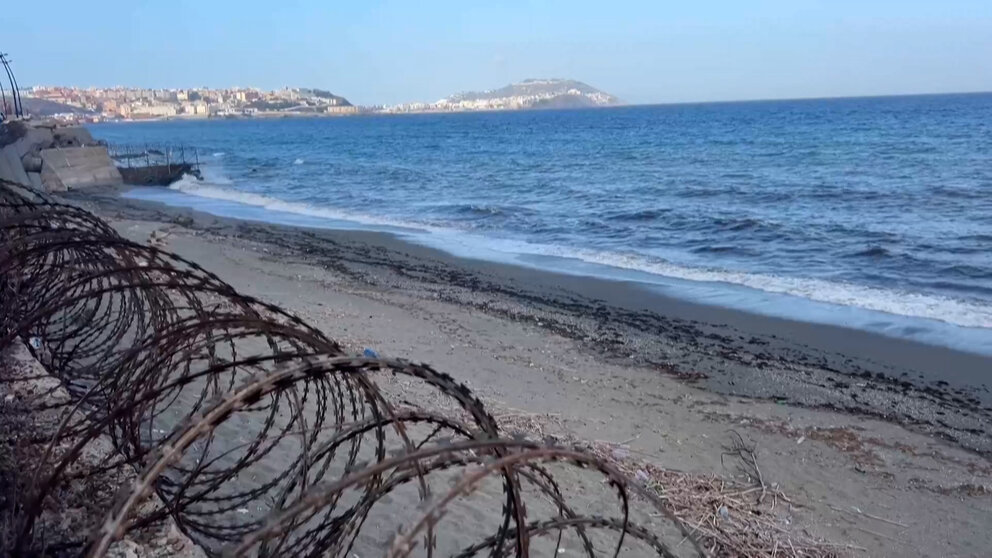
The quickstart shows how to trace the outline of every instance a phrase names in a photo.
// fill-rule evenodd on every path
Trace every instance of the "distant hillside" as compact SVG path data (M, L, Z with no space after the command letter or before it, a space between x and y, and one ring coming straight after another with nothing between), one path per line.
M57 114L91 115L96 113L91 111L65 104L47 100L24 96L22 99L25 112L30 115L41 117L51 116Z
M438 108L491 110L508 109L574 108L581 107L613 106L622 104L618 98L579 81L564 79L530 79L490 91L460 93L437 102Z
M325 90L306 88L296 88L289 91L293 93L292 97L278 100L271 100L257 99L247 104L247 108L252 108L262 111L319 112L328 106L349 107L353 105L345 98Z
M301 95L308 95L314 97L335 101L334 105L339 106L353 106L346 98L334 94L328 91L319 89L312 89L304 88L299 90Z

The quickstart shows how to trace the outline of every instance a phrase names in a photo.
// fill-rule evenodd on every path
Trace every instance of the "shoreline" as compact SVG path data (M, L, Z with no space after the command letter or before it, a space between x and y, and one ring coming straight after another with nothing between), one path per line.
M600 106L526 109L510 109L438 111L366 112L332 114L322 113L283 113L279 112L250 116L236 115L221 117L184 116L180 115L168 117L141 119L104 120L99 123L134 123L180 121L239 120L249 120L255 117L268 119L287 117L312 117L361 116L386 116L456 114L472 114L502 112L526 112L554 110L619 109L643 107L671 107L791 102L851 101L896 98L909 98L951 96L978 96L992 94L992 91L956 91L952 92L922 92L856 95L845 95L829 97L798 97L687 101L652 102L642 103L624 103Z
M228 219L121 197L115 189L71 192L68 200L101 215L126 239L163 248L201 265L241 292L284 308L339 342L347 354L359 354L370 347L381 355L429 363L470 388L508 432L528 433L555 443L591 445L618 459L628 457L708 486L750 481L726 458L736 439L752 448L768 490L786 498L757 505L745 498L728 513L744 522L759 514L783 535L822 542L838 556L983 556L992 541L992 457L982 446L990 431L985 413L958 413L949 388L936 394L887 381L846 376L854 367L893 368L895 364L836 354L805 344L804 331L787 321L699 307L649 295L632 284L599 281L459 258L380 233L307 229ZM850 349L881 353L896 347L891 340L814 326L807 332L821 342L826 336L841 344L860 336L865 346ZM716 519L719 505L696 493L691 498ZM964 366L961 355L933 353L930 347L917 347L926 354ZM808 399L776 400L773 395L789 389L802 392ZM886 393L900 413L883 413ZM862 394L855 409L843 402L853 394ZM952 425L972 419L972 437L966 437L968 425ZM840 400L829 405L816 398Z
M183 181L171 188L137 187L122 194L125 198L163 203L167 205L247 221L326 230L372 231L390 234L404 242L432 248L463 260L492 262L557 274L636 284L669 299L805 324L813 323L883 335L887 337L992 358L992 331L977 313L981 308L957 307L957 311L936 311L931 307L944 301L940 295L927 295L907 303L905 294L878 286L851 285L810 278L794 281L765 272L747 273L709 269L704 263L661 265L642 255L630 262L623 254L515 240L467 231L363 214L349 216L346 211L332 209L311 214L308 206L259 195L243 201L220 185L218 193L187 192ZM860 301L852 304L851 296ZM512 247L518 241L523 247ZM286 207L270 207L270 203Z
M322 266L362 283L416 297L440 300L482 313L532 325L580 343L585 351L604 361L650 368L688 381L716 394L774 401L796 407L835 410L892 421L950 441L986 456L992 454L992 395L985 376L992 366L990 357L838 326L797 321L675 299L636 283L565 274L514 265L462 258L382 232L302 228L221 217L148 201L122 198L116 188L73 193L68 197L103 214L134 220L176 223L212 236L238 238L271 246L272 255L287 262Z

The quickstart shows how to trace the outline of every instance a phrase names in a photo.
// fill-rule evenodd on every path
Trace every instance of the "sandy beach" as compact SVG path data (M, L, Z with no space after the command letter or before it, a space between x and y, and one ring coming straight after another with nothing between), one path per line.
M110 221L122 235L139 242L155 241L210 270L243 292L288 308L356 352L371 348L383 355L427 362L467 383L504 421L525 423L554 437L607 442L657 466L685 472L733 477L723 457L732 430L754 447L764 481L788 496L787 511L790 530L845 547L848 553L875 556L983 556L992 543L987 527L992 521L992 397L981 375L992 367L990 358L842 328L789 321L674 300L633 284L562 275L459 258L402 241L387 234L294 228L234 220L123 198L114 190L73 193L69 198Z

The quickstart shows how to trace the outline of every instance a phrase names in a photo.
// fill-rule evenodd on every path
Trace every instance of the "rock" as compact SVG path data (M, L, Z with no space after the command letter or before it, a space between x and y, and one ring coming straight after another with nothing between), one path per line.
M14 143L25 135L28 129L27 125L24 121L16 120L5 122L0 122L0 148L5 147Z
M125 538L111 547L106 555L115 558L139 558L142 554L140 545L133 541L127 538Z
M55 128L60 126L59 122L53 119L47 119L41 120L31 119L31 126L35 128L46 128L53 132Z
M623 448L614 448L611 452L612 458L618 461L621 461L629 457L629 451Z
M55 146L64 148L69 147L83 147L97 144L96 143L89 131L82 127L67 127L63 128L56 128L54 131L54 140Z
M23 136L12 145L17 152L18 156L22 158L29 154L36 155L43 149L54 147L54 138L52 130L47 128L29 127Z

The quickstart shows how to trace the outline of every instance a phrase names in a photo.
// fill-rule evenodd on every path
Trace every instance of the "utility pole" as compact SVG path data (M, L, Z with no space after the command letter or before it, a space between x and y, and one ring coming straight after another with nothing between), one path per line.
M11 88L11 93L13 101L14 117L23 117L23 107L17 82L10 65L10 61L8 58L9 54L0 52L0 63L2 63L6 72ZM4 104L6 104L6 100L4 95Z
M0 80L0 123L6 120L7 107L7 103L5 90L2 84L2 80Z

